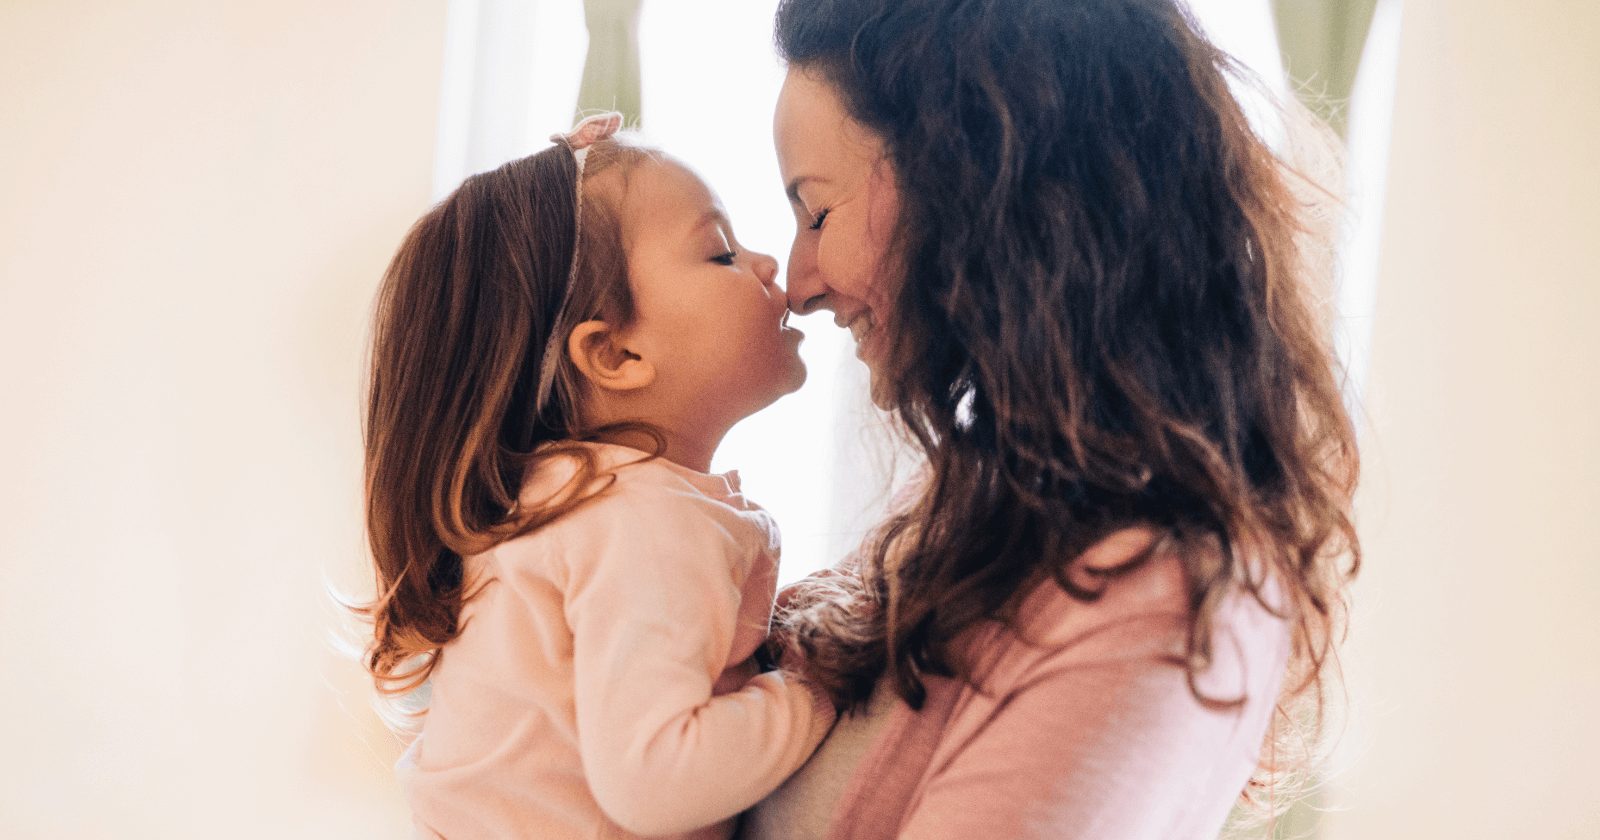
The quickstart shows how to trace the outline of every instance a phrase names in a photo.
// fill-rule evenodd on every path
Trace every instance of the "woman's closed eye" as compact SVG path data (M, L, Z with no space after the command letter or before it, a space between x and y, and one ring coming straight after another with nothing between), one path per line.
M712 257L711 261L720 265L727 266L733 266L738 255L736 251L729 251Z

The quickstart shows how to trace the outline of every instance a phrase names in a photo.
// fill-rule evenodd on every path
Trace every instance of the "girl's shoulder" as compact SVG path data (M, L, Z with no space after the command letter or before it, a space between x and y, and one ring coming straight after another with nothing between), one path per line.
M680 546L685 550L707 550L719 542L734 544L757 543L777 551L777 527L766 512L743 497L737 473L702 474L645 452L616 444L578 443L540 461L525 479L518 503L525 510L545 509L571 502L569 509L537 528L500 544L490 552L494 565L544 567L592 563L612 554L667 551Z
M525 478L519 499L522 506L544 506L573 494L584 497L590 503L581 507L605 507L594 502L645 499L702 498L736 507L754 507L743 497L738 472L703 473L675 463L663 457L619 444L586 442L566 444L538 462ZM585 472L591 477L585 486L577 486Z

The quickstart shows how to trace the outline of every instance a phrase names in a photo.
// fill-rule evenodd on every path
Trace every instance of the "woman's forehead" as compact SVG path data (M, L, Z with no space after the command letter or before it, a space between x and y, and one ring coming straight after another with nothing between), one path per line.
M796 141L820 132L825 124L836 122L843 114L843 109L833 88L815 73L799 68L790 68L780 90L774 117L774 137L781 156Z
M774 117L774 140L781 169L787 180L806 175L816 177L824 174L815 170L870 165L882 155L882 141L872 132L851 118L835 87L818 72L791 66L780 93Z

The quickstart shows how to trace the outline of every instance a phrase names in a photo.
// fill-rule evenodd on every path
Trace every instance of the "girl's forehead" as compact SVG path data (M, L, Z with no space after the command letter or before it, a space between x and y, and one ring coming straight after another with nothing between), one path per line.
M710 211L722 212L721 202L707 183L688 166L674 159L667 158L642 164L630 174L627 194L624 204L624 214L638 226L637 231L643 237L656 230L664 234L681 234L685 229L697 225Z

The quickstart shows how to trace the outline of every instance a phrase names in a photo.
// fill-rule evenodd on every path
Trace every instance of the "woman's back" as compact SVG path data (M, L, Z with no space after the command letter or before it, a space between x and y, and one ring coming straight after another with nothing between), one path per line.
M1159 839L1215 837L1259 762L1289 655L1290 625L1240 587L1231 592L1216 612L1216 657L1197 680L1201 695L1221 703L1211 709L1195 697L1182 664L1187 622L1182 559L1159 552L1088 604L1072 598L1051 580L1039 584L1024 603L1014 628L991 622L974 628L959 646L981 679L978 687L957 679L930 679L924 708L914 712L882 681L862 716L844 719L815 757L746 819L745 837L761 840L978 837ZM1143 550L1153 535L1138 529L1119 532L1090 550L1093 562L1113 565ZM848 733L869 733L864 744Z

